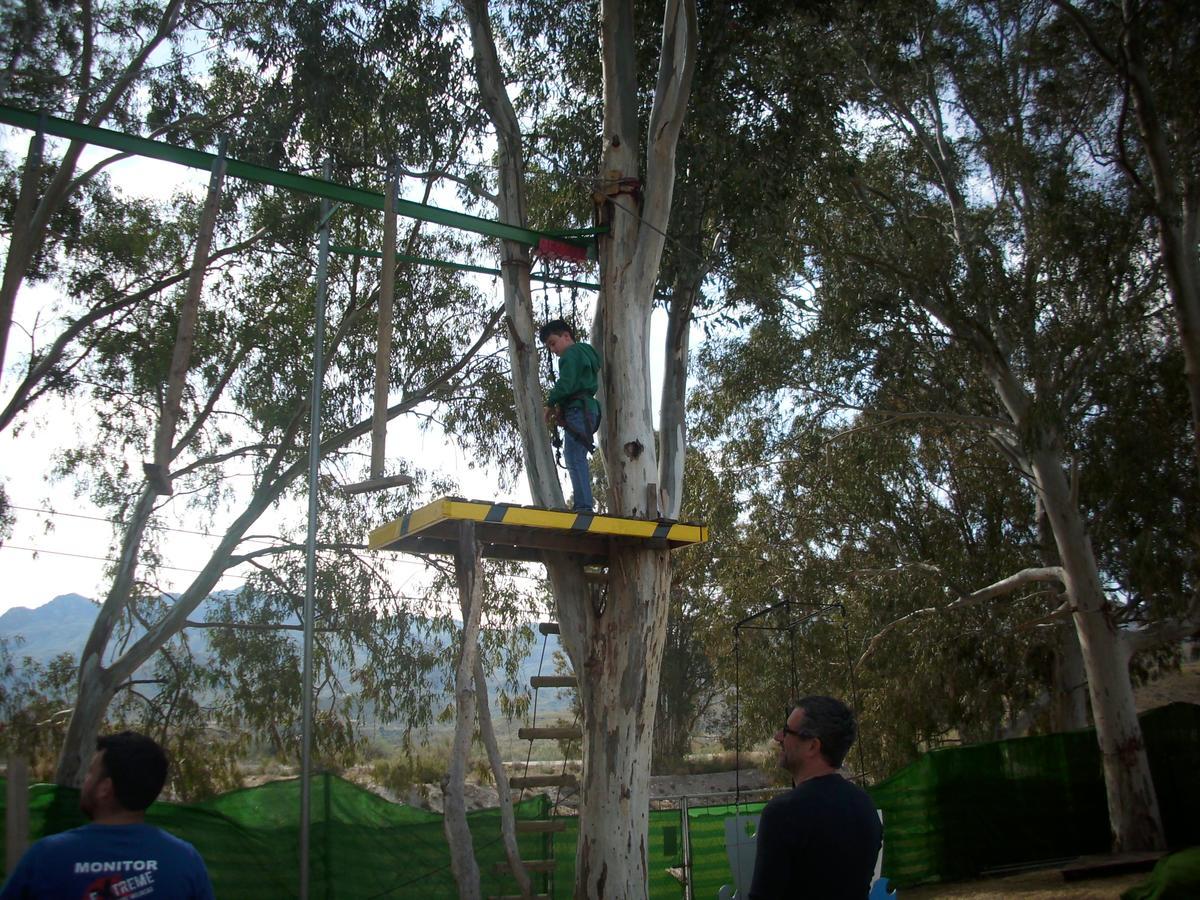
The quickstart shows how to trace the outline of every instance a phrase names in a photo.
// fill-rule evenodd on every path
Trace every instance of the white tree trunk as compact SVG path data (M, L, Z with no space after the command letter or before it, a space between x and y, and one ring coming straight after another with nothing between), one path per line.
M456 716L449 771L443 783L444 801L443 823L451 854L451 867L461 899L472 900L481 896L480 874L466 817L465 798L465 774L474 725L476 702L474 680L478 658L478 638L481 618L482 600L479 578L480 550L474 538L474 522L461 522L459 530L459 542L456 554L456 570L460 604L463 615L463 633L455 679Z
M1052 729L1057 733L1088 728L1088 702L1086 670L1076 629L1059 629L1054 664L1054 694L1051 705Z
M619 551L610 561L610 582L603 616L590 617L583 660L575 660L584 717L582 791L587 803L580 814L575 896L579 898L645 898L648 874L647 849L650 768L659 679L666 628L670 574L668 551Z
M647 498L647 485L658 483L648 341L651 308L674 185L674 154L690 88L696 38L694 0L666 0L659 70L649 128L645 179L639 169L638 87L634 62L635 34L632 0L603 0L600 10L605 112L603 180L621 185L604 210L610 233L599 242L602 285L592 337L602 361L600 444L609 481L608 509L615 514L637 516L660 504ZM578 562L547 553L547 567L556 601L564 646L579 676L584 735L576 897L646 897L647 873L646 849L652 736L668 609L670 562L666 550L614 548L609 559L609 584L602 608L590 603ZM505 244L503 261L514 397L525 453L525 467L535 503L561 506L562 494L539 417L541 398L527 279L527 253ZM520 132L504 86L485 0L460 0L470 24L481 95L497 133L500 150L500 217L508 224L526 226ZM682 445L666 461L670 473L682 472Z
M1130 656L1107 612L1107 606L1091 545L1062 468L1060 454L1044 448L1030 455L1030 460L1061 558L1067 595L1073 606L1073 615L1088 681L1092 711L1102 758L1114 852L1164 849L1165 841L1159 809L1135 705L1128 665Z
M532 896L532 887L529 875L521 859L517 839L511 789L495 734L490 711L486 679L482 661L476 656L475 668L476 701L480 736L486 750L491 768L496 781L498 800L500 807L502 837L510 870L524 899Z

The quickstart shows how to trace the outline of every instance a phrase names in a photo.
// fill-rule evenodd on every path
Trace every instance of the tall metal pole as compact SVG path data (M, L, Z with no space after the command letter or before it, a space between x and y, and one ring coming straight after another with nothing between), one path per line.
M387 423L387 405L390 380L390 367L393 330L393 313L396 258L396 227L395 201L397 193L397 162L394 158L388 165L384 209L382 261L377 331L377 346L371 442L371 479L382 479L384 472Z
M314 350L310 418L308 515L303 622L302 680L302 733L299 892L300 900L309 900L309 870L311 791L311 753L313 710L312 650L315 601L316 541L318 514L318 484L320 445L321 391L324 371L323 348L325 325L326 286L329 251L329 222L332 212L331 200L322 199L315 307ZM331 162L326 160L322 174L326 181L331 179Z

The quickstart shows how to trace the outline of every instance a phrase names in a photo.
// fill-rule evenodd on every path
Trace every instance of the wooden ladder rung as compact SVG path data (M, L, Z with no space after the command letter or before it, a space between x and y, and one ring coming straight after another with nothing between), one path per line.
M538 873L552 872L556 867L556 862L553 858L546 860L522 860L527 871ZM511 870L507 861L494 863L493 871L497 873L506 873Z
M578 681L575 675L569 675L565 676L532 676L530 679L530 684L533 689L548 688L576 688L578 685Z
M579 786L575 775L566 772L566 774L556 775L514 776L509 779L510 788L568 787L573 789Z
M609 573L606 571L584 569L584 576L586 581L593 584L609 584Z
M557 740L582 739L582 728L576 727L531 727L518 729L518 739L523 740L536 740L540 739Z
M539 632L543 635L556 635L560 634L559 624L555 622L541 622L538 627Z
M522 895L490 895L488 900L523 900ZM533 900L552 900L549 894L533 894Z
M559 819L551 820L517 820L515 824L517 833L560 833L565 831L567 827L566 821Z

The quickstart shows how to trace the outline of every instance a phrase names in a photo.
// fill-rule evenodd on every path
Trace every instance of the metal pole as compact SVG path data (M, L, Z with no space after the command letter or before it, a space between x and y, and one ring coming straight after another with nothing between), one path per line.
M786 599L786 611L790 649L790 682L791 696L787 715L791 714L790 704L799 699L796 660L796 647L795 634L796 624L792 619L791 599Z
M688 807L688 797L681 797L680 803L682 834L684 885L684 894L685 900L694 900L693 880L692 875L693 870L690 840L690 831Z
M384 208L382 261L377 330L377 342L371 442L371 479L382 479L384 471L387 422L387 405L390 382L390 366L393 331L393 312L396 259L396 226L395 203L397 192L397 162L394 158L388 165Z
M318 512L318 482L320 451L321 390L324 372L323 355L327 271L329 252L329 222L332 211L331 201L327 198L322 200L315 307L314 351L310 419L308 515L303 620L302 685L302 731L299 900L309 900L309 870L311 790L311 754L313 706L312 652L315 601L316 543ZM326 181L331 180L331 162L326 160L322 174Z
M735 647L735 777L735 817L740 803L740 623L734 627Z

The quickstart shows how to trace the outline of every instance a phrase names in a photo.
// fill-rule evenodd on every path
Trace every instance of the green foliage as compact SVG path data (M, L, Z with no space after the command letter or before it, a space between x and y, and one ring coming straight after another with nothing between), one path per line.
M13 423L49 389L81 402L80 445L63 447L55 471L121 522L112 540L138 557L136 577L126 580L115 570L108 603L120 616L104 651L113 664L145 651L138 635L204 600L222 572L250 561L245 590L216 598L208 612L213 659L196 660L187 633L171 630L147 666L154 687L140 690L141 675L119 686L113 716L160 732L183 748L212 744L207 763L180 773L179 793L203 794L237 782L235 759L259 743L285 759L300 754L300 664L295 628L304 594L303 563L307 412L312 379L313 269L318 203L236 181L226 183L206 277L171 467L175 492L142 521L143 470L160 417L200 206L194 195L151 201L126 198L92 170L61 201L30 272L62 292L31 355L18 361L28 373L0 421ZM395 156L406 169L449 171L480 140L481 112L463 102L469 59L446 12L407 2L370 10L343 1L230 7L184 5L178 26L166 34L154 68L140 70L132 49L157 27L163 6L127 4L106 7L96 21L102 34L125 15L124 29L91 58L111 80L127 65L139 86L97 122L208 149L227 134L231 155L295 171L332 159L334 180L382 189L382 168ZM379 285L378 262L334 255L329 272L317 602L315 754L323 766L341 768L363 750L363 721L404 722L405 737L433 721L441 686L429 674L452 654L451 583L435 569L407 596L362 544L369 529L449 487L411 461L391 462L415 477L411 491L350 498L336 488L364 477ZM491 299L441 269L403 267L398 274L391 376L393 403L438 425L480 463L495 462L509 482L520 467L502 356L491 342L472 349L495 323ZM79 12L55 6L36 22L10 11L6 100L85 118L102 91L79 55L84 24ZM154 589L166 537L153 526L169 515L225 538L180 596ZM521 709L520 689L514 687L516 658L530 637L514 625L523 594L497 569L484 657L487 668L506 670L511 709ZM334 242L374 249L383 241L379 213L342 207L331 220ZM474 254L478 242L401 224L401 252L435 257ZM0 207L10 228L18 169L6 161ZM51 146L40 176L46 186L75 158ZM265 515L267 536L250 536ZM420 181L427 197L437 181Z
M372 765L372 779L394 795L403 796L413 784L439 784L447 769L448 761L440 756L428 754L416 754L375 761Z
M29 763L31 780L46 781L50 779L70 711L71 693L76 675L76 661L68 654L62 654L45 665L29 657L16 658L20 642L0 637L0 754L22 757Z
M1186 397L1166 372L1181 365L1163 309L1152 233L1111 167L1098 166L1078 128L1104 124L1086 80L1062 60L1059 31L1036 3L907 6L901 16L846 8L826 22L791 16L796 33L836 51L829 72L841 114L836 143L818 134L821 163L795 186L785 245L741 250L778 278L735 308L701 353L704 387L692 403L726 493L743 503L716 575L728 621L788 598L802 611L837 602L839 608L797 626L795 666L788 633L744 635L740 666L742 747L775 730L786 696L796 691L841 694L859 706L867 771L880 775L940 742L991 738L1049 688L1056 629L1036 625L1058 601L1052 591L1031 591L952 613L923 614L1027 566L1046 565L1035 492L1013 458L1045 447L1055 434L1075 473L1116 620L1140 625L1183 610L1195 590L1196 572L1184 535L1193 533L1194 479L1189 477ZM1010 371L1032 398L1011 451L999 440L1011 417L994 385ZM885 627L915 612L911 624L890 632L851 681L850 666ZM738 661L710 651L726 685ZM792 102L786 93L757 108L774 109Z

